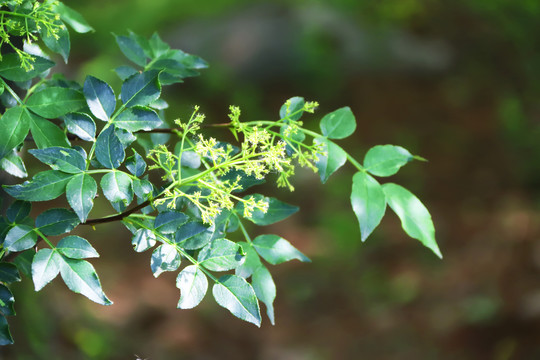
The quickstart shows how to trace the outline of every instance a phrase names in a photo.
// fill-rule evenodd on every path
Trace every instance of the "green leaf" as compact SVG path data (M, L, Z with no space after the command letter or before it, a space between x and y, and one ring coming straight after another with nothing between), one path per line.
M300 119L303 114L303 109L305 102L303 97L293 97L289 99L281 106L279 114L281 119L283 119L287 116L289 120L295 121Z
M162 273L166 271L173 271L177 270L181 263L181 257L180 255L174 246L167 244L162 244L155 249L152 254L151 261L151 269L155 278L159 277L158 276Z
M67 129L69 132L77 136L81 139L87 141L95 141L96 131L96 125L94 121L91 117L84 113L71 113L64 116L63 119Z
M59 274L62 261L61 255L57 252L48 248L43 248L38 251L33 258L32 265L32 279L34 283L35 291L39 291L51 281Z
M14 297L12 293L6 285L0 284L0 310L4 316L12 316L16 315L14 307L14 303L15 301Z
M51 236L58 235L69 232L75 228L80 223L79 219L75 213L67 209L61 208L56 208L54 209L49 209L37 216L35 222L36 226L43 234Z
M253 245L257 252L270 264L275 265L294 259L297 259L302 262L310 262L310 259L298 250L286 240L276 235L261 235L253 240Z
M34 231L33 228L27 225L17 225L12 227L6 235L3 246L10 251L16 252L28 249L32 247L36 244L37 240L37 235Z
M152 183L147 180L143 179L137 179L133 181L133 190L136 196L143 201L150 199L154 189Z
M195 221L191 221L181 226L177 231L175 235L175 242L180 246L185 249L190 250L194 250L199 249L203 247L210 242L215 232L215 226L213 225L209 227L200 222Z
M132 37L114 35L117 43L119 47L122 52L129 60L142 67L146 66L146 61L147 57L143 49L139 43Z
M413 155L411 154L405 149L403 147L391 145L379 145L371 148L366 154L364 160L364 166L367 171L374 175L384 177L394 175L404 165L413 159Z
M266 305L267 311L267 315L272 325L275 325L274 312L273 302L276 296L276 287L271 275L267 268L261 265L253 274L252 281L252 285L258 299L262 301Z
M0 262L0 281L4 283L9 283L21 281L20 275L16 265L6 262Z
M126 173L119 171L113 171L103 176L100 184L104 194L116 211L121 212L132 202L133 198L132 182L130 177Z
M418 198L406 189L398 185L391 183L387 183L382 186L388 204L401 220L402 229L411 237L418 240L423 244L430 249L440 258L443 258L435 239L435 229L430 215L427 209Z
M16 177L23 178L27 177L28 175L27 171L25 167L24 163L15 150L11 151L13 152L8 153L5 157L0 160L0 166L3 170L12 175Z
M322 144L322 149L325 153L325 155L318 155L316 164L320 177L322 183L324 184L333 173L337 170L344 165L347 159L347 154L342 148L331 141L325 138L318 138L314 140L316 144Z
M87 240L81 237L72 235L61 239L57 245L58 252L64 255L69 258L74 259L96 258L100 256L98 253L91 245Z
M68 113L75 112L83 108L86 104L83 94L79 91L70 88L58 87L47 87L32 94L28 99L26 103L29 109L35 113L45 118L54 119L64 115Z
M128 158L125 163L126 167L131 173L137 177L141 177L144 173L146 170L146 164L142 156L137 153L136 150L132 149L134 154L134 155Z
M19 106L7 109L1 118L0 125L0 132L3 136L0 136L0 159L4 158L4 157L13 153L13 149L23 142L27 135L30 127L30 120L24 108Z
M71 8L60 2L56 6L55 11L59 14L62 21L63 21L73 28L73 30L79 33L84 33L89 32L94 30L86 21L81 14Z
M0 61L0 76L8 80L19 82L29 81L55 65L55 63L49 60L39 56L34 56L33 69L27 72L22 66L20 59L16 53L10 53L6 54L2 54L2 61Z
M17 256L15 258L13 262L17 267L21 273L30 278L32 277L31 270L32 263L34 255L37 253L32 248L21 253Z
M120 66L116 68L115 71L122 81L124 81L138 72L136 69L130 66Z
M349 107L343 107L328 114L323 117L320 123L320 127L323 135L331 139L341 139L345 138L349 136L355 131L356 127L356 122L355 117Z
M68 181L73 175L54 170L50 170L41 172L35 175L31 181L26 181L22 184L9 186L3 186L6 192L13 197L20 200L35 201L45 201L54 199L64 193Z
M114 131L114 125L111 125L100 133L97 139L96 146L96 156L99 162L105 167L110 169L114 169L120 166L124 160L125 156L124 146Z
M166 212L162 212L157 215L155 219L154 226L155 230L163 234L170 234L175 233L180 226L188 221L189 217L185 214L180 212L174 211L168 211Z
M156 239L154 233L150 230L140 228L142 229L138 229L132 239L132 244L136 252L143 252L153 247L156 243Z
M176 281L176 287L180 289L181 293L181 296L178 303L177 308L182 309L190 309L195 307L203 300L208 288L208 281L206 276L202 270L196 265L191 265L184 268L179 274Z
M148 131L156 128L162 124L162 122L158 115L151 109L147 107L141 106L137 106L125 110L114 120L114 124L118 127L129 131L134 132L142 130Z
M50 35L48 30L44 27L41 28L39 32L42 39L46 46L52 51L61 55L67 65L70 49L70 39L69 32L66 28L61 21L54 21L55 25L60 25L56 34L56 36Z
M132 107L138 105L145 106L150 104L159 98L161 91L161 87L158 81L158 71L149 71L148 72L138 73L130 77L122 84L121 93L121 99L126 107Z
M83 88L84 97L86 98L86 102L93 115L97 118L104 121L108 121L114 112L116 105L116 99L112 88L105 82L92 76L87 76Z
M353 182L351 196L351 204L359 223L361 235L361 240L365 241L372 232L379 224L385 213L386 207L386 200L381 186L375 179L366 173L362 172L357 172L353 177Z
M70 290L76 293L80 293L96 303L103 305L111 305L112 303L103 292L98 276L93 267L90 263L84 260L72 259L62 256L62 260L60 267L60 272L63 280Z
M241 265L244 260L244 253L242 247L236 243L233 242L226 239L216 239L200 250L197 260L201 265L210 270L215 271L225 271L234 269Z
M213 287L213 295L217 303L221 306L227 309L235 316L245 321L250 322L260 327L261 321L260 309L256 295L251 285L244 279L235 275L224 275Z
M0 316L0 346L9 345L14 343L10 332L7 320L4 316Z
M9 221L13 223L17 223L21 221L27 217L30 213L31 209L31 203L26 201L17 200L12 203L8 209L7 208L6 216Z
M57 146L69 147L70 145L64 132L58 126L47 120L26 110L25 112L30 120L30 129L35 143L40 149Z
M254 210L251 217L247 219L260 226L269 225L280 221L290 216L298 211L300 209L298 207L287 204L277 199L269 197L265 197L259 194L252 195L248 195L243 199L247 199L253 197L256 202L262 199L268 203L268 208L266 213L264 213L260 210ZM242 202L239 202L237 206L237 211L242 215L244 207Z
M83 173L75 176L67 183L66 190L66 197L69 204L77 215L82 224L85 222L94 204L94 199L97 193L97 185L95 180L89 175Z
M82 155L74 149L61 147L51 147L43 149L33 149L28 152L42 162L50 166L54 170L59 170L67 173L76 174L85 170L86 162Z
M251 244L249 244L246 242L239 242L238 244L242 247L245 253L245 260L240 266L235 269L235 274L242 277L246 279L250 277L262 264L261 260L260 260L259 256Z

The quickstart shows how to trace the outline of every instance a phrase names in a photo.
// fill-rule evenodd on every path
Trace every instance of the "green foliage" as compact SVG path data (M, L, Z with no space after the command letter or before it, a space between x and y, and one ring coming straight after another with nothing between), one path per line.
M120 89L114 89L104 81L88 74L83 84L48 75L53 62L17 49L3 55L0 65L0 84L8 99L0 126L0 167L13 176L26 177L25 151L49 167L21 184L4 186L5 192L15 199L0 221L0 344L13 343L5 317L15 315L13 297L7 285L20 280L19 272L32 279L37 292L59 275L69 289L103 305L111 304L89 259L99 257L92 240L71 234L80 226L94 226L118 220L132 233L132 244L136 252L151 250L150 268L155 278L164 272L178 272L176 286L181 290L177 308L188 309L198 306L208 291L209 281L213 283L212 294L217 303L242 320L261 326L259 301L265 304L267 315L271 323L275 322L273 303L276 296L276 287L268 267L295 259L305 262L311 261L282 236L264 233L251 240L247 221L260 227L275 224L295 214L300 209L273 197L254 192L251 188L267 181L293 191L292 179L298 164L318 172L322 183L346 163L350 163L357 171L352 180L351 204L360 226L360 238L363 242L380 223L387 205L401 218L403 230L441 256L435 240L433 223L425 206L409 191L395 184L380 184L373 176L385 177L393 175L404 165L417 157L400 147L391 145L377 146L367 151L363 166L334 141L349 137L356 130L356 120L350 108L344 107L322 117L319 123L321 134L305 128L301 119L314 112L318 104L295 96L284 103L276 120L240 121L240 108L231 105L228 124L209 124L197 106L189 117L168 122L162 110L168 106L162 98L162 88L198 74L208 64L200 58L171 48L155 34L148 39L130 33L114 36L121 51L133 64L115 69L122 82ZM93 30L79 14L60 2L19 0L2 2L4 42L13 47L9 36L22 36L41 43L67 60L70 48L68 25L79 33ZM34 219L30 218L31 202L55 200L65 194L65 207L45 210ZM221 142L205 133L205 126L230 130L237 141L232 144ZM110 214L101 214L93 208L94 200L101 193L115 210ZM168 133L171 140L141 135L158 131ZM29 145L30 150L22 150L22 143ZM70 144L74 137L81 146ZM33 20L23 24L20 19Z

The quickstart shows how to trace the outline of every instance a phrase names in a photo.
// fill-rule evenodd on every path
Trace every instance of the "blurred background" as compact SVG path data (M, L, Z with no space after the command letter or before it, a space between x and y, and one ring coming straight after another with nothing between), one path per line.
M430 251L403 233L397 217L389 211L368 242L362 244L356 219L350 207L351 167L343 168L322 187L316 175L300 171L294 183L296 192L278 191L277 197L302 208L299 213L286 221L257 231L280 234L314 260L309 264L293 262L271 268L277 287L275 327L264 321L261 329L232 317L208 296L195 310L176 310L179 292L174 285L175 274L165 274L154 280L149 268L150 254L132 252L128 231L114 224L84 230L102 256L93 263L114 306L104 308L70 292L58 279L37 294L28 278L15 286L17 316L9 319L16 344L0 349L0 359L292 359L540 359L540 27L540 2L536 0L384 0L289 1L229 0L199 1L171 0L95 0L91 2L65 1L83 14L97 32L83 35L72 34L72 54L68 66L59 70L80 81L89 73L118 87L120 83L111 69L125 63L111 33L124 34L130 29L146 37L156 31L172 46L205 58L211 66L201 76L166 90L169 119L189 116L197 103L211 122L224 122L230 103L242 107L244 119L276 119L282 102L295 95L321 103L317 113L304 119L306 126L315 129L321 116L347 104L357 116L358 128L353 136L340 144L361 161L369 146L394 143L428 159L428 163L413 162L387 181L399 182L417 195L431 211L444 259L439 261Z

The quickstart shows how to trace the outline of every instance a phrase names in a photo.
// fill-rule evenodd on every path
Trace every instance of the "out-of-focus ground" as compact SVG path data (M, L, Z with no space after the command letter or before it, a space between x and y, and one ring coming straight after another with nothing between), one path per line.
M540 359L540 26L540 2L534 0L450 1L419 0L359 1L217 1L195 2L164 0L142 1L96 1L73 4L97 30L95 34L72 35L73 49L67 73L80 80L88 73L119 85L110 69L124 61L109 32L124 33L128 28L147 36L156 30L172 45L205 58L211 66L199 76L165 92L170 103L169 118L186 117L197 103L211 122L224 122L230 103L242 106L244 119L275 119L284 100L299 95L322 104L315 116L305 117L305 124L315 129L322 114L349 104L358 119L355 135L342 145L359 160L371 145L398 144L428 159L428 163L413 162L389 180L405 185L421 198L433 215L443 261L401 231L398 219L389 211L377 230L363 245L349 199L353 169L349 167L332 176L325 187L308 171L299 173L294 194L278 191L279 197L302 208L299 214L264 231L286 237L314 261L309 264L293 262L271 268L278 290L275 327L265 321L261 329L236 319L208 297L196 310L175 310L179 292L174 286L175 273L151 277L149 254L132 252L128 231L112 224L85 232L103 257L93 262L114 305L104 308L70 292L57 280L36 295L28 278L15 287L18 316L9 319L17 344L0 349L0 359L135 359L137 355L150 360L173 359L494 359Z

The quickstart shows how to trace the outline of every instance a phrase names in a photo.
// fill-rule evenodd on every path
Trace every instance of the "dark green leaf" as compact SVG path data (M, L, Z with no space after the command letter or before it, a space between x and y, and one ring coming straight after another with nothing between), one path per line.
M99 162L105 167L110 169L114 169L120 166L124 160L125 156L124 148L120 140L116 134L114 130L114 125L112 125L107 128L101 132L97 139L96 146L96 156Z
M69 232L75 228L80 223L79 219L75 213L67 209L61 208L56 208L54 209L49 209L37 216L35 222L37 227L43 234L51 236L58 235Z
M155 249L152 254L151 261L151 269L155 278L159 277L158 276L162 273L166 271L173 271L177 270L181 263L181 257L175 247L168 244L162 244Z
M12 228L8 232L4 241L4 247L10 251L16 252L28 249L32 247L36 244L37 240L37 236L32 227L25 225L17 225Z
M20 275L16 265L15 265L11 263L4 262L0 262L0 281L4 283L9 283L21 281Z
M227 309L235 316L245 321L250 322L260 327L261 321L260 309L256 295L251 285L244 279L235 275L224 275L213 287L213 295L217 303L221 306Z
M178 303L177 308L184 309L190 309L195 307L203 300L208 288L208 281L203 271L197 265L191 265L184 268L179 274L176 281L176 287L181 290L181 296Z
M12 175L20 178L24 178L28 176L28 174L26 169L24 163L15 150L11 151L13 152L8 153L5 157L0 160L0 166L3 170Z
M391 145L379 145L373 147L366 153L363 164L367 171L374 175L383 177L384 176L390 176L395 174L405 164L413 159L413 155L408 152L407 150L402 147Z
M166 212L161 212L156 216L154 224L154 228L159 232L163 234L170 234L175 233L180 226L188 221L189 217L185 214L180 212L172 211L168 211Z
M381 186L375 179L366 173L362 172L357 172L353 177L351 197L351 204L359 223L361 235L361 240L365 241L372 232L379 224L385 213L386 207L386 200Z
M162 124L162 122L158 115L151 109L147 107L141 106L137 106L125 110L114 120L114 124L118 127L129 131L134 132L142 130L148 131L156 128Z
M70 113L63 117L67 130L71 133L77 136L81 139L87 141L95 141L96 131L96 125L94 121L91 117L86 114L82 113Z
M146 164L144 160L141 155L139 155L133 148L133 151L134 155L130 157L126 160L126 167L131 173L137 177L141 177L144 173L146 170Z
M69 32L66 27L60 20L54 22L58 27L58 31L56 36L50 35L48 30L44 26L40 30L40 35L43 41L48 48L52 51L61 55L67 65L70 49L70 39Z
M250 195L244 198L246 199L253 197L255 201L264 200L268 203L268 208L266 213L264 213L260 210L254 210L251 217L247 219L260 226L269 225L280 221L290 216L298 211L300 209L298 207L287 204L277 199L269 197L265 197L259 194L253 194L255 195ZM238 202L238 209L239 213L243 213L244 207L242 202Z
M143 201L150 199L154 189L152 183L147 180L143 179L137 179L133 181L133 190L137 197Z
M133 37L121 36L115 35L116 41L119 47L122 52L129 60L142 67L146 66L146 61L147 57L143 49L139 43Z
M252 285L258 299L262 301L266 305L267 311L267 315L272 325L276 324L275 323L273 302L276 296L276 287L271 275L267 268L261 265L253 274L252 281Z
M28 99L26 103L29 109L40 116L50 119L55 119L68 113L75 112L83 108L86 104L83 94L79 91L70 88L58 87L47 87L32 94Z
M33 260L34 255L36 254L35 250L31 249L30 249L23 252L16 257L15 258L13 262L17 267L21 273L30 278L32 277L31 268Z
M16 315L14 307L14 304L15 300L13 295L7 286L0 284L0 310L4 316L12 316Z
M260 260L259 256L255 250L252 245L251 245L246 242L239 242L238 244L242 247L246 255L245 260L240 267L235 268L235 274L244 278L248 278L263 264Z
M303 97L293 97L288 99L286 103L281 106L279 114L281 119L288 117L289 120L299 120L303 114L303 109L305 102Z
M62 256L62 260L60 267L60 271L62 278L70 290L76 293L80 293L96 303L103 305L111 305L112 303L103 292L98 276L93 267L90 263L84 260L72 259Z
M276 265L293 259L297 259L303 262L309 262L311 260L293 246L286 240L276 235L261 235L253 240L253 245L257 252L268 262L273 265Z
M332 174L342 166L345 164L347 158L347 154L342 148L331 141L325 138L314 139L316 143L322 143L323 149L322 149L325 153L325 155L318 155L316 164L320 177L322 183L325 183Z
M26 201L17 200L12 203L8 209L7 208L6 216L9 221L13 223L17 223L21 221L29 215L31 210L31 203Z
M76 32L80 33L84 33L89 32L94 30L86 21L81 14L71 8L60 2L56 6L55 10L60 16L62 21L63 21L73 28Z
M234 269L241 265L244 260L244 253L242 247L235 243L226 239L216 239L200 250L197 260L201 265L210 270L215 271L225 271Z
M6 220L4 217L0 217L0 245L3 245L5 238L5 237L10 229L11 227L11 226Z
M30 128L34 142L40 149L57 146L66 147L70 146L65 133L58 126L47 120L26 110L25 111L30 120Z
M191 221L181 226L177 231L175 235L175 242L180 246L185 249L190 250L194 250L199 249L208 244L214 235L215 229L213 225L210 227L206 226L201 222Z
M83 91L87 103L93 115L97 118L104 121L108 121L115 109L116 105L116 99L112 88L105 82L92 76L87 76L84 84Z
M50 68L56 64L49 60L39 56L34 56L33 69L29 71L26 70L22 67L20 59L16 53L8 53L6 54L2 54L2 61L0 61L0 76L8 80L20 82L30 80L39 75Z
M331 139L341 139L345 138L349 136L355 131L356 127L356 121L354 115L349 107L344 107L328 114L323 117L320 123L320 127L323 135Z
M97 185L95 180L89 175L83 173L75 176L67 183L66 190L66 197L70 205L77 215L82 224L85 222L91 209L92 209L97 192Z
M127 79L123 84L121 90L121 99L125 106L130 107L138 105L145 106L150 104L159 98L161 91L161 87L158 81L158 71L147 71L149 72L138 73Z
M443 258L435 239L435 229L431 217L428 210L418 198L406 189L396 184L388 183L382 186L388 204L401 220L402 229L411 237L418 240L435 253L438 257Z
M87 240L78 236L71 235L61 239L57 245L57 250L62 254L69 258L76 259L95 258L100 257L98 253L91 245Z
M138 72L136 69L130 66L120 66L115 69L115 71L122 81L124 81L130 77Z
M156 244L156 240L155 236L151 230L140 228L142 229L138 229L132 239L132 244L136 252L142 252L147 250L151 248Z
M103 176L100 184L104 194L111 204L118 212L122 211L132 202L133 198L132 182L130 177L125 173L118 171L113 171Z
M40 290L56 277L60 271L60 267L63 262L60 253L48 248L43 248L38 251L33 258L32 265L32 277L36 291Z
M26 181L20 185L4 186L5 191L12 196L17 199L31 201L45 201L54 199L64 193L68 181L73 175L54 170L37 173L31 181Z
M30 120L24 108L20 107L12 107L14 108L7 109L1 118L0 125L0 132L3 136L0 136L0 159L5 157L5 156L13 153L13 149L23 142L27 135L30 127Z
M70 148L58 147L51 147L43 149L33 149L28 152L42 162L49 165L54 170L59 170L67 173L76 174L85 170L86 162L82 155L77 151Z
M13 344L13 339L9 330L9 328L7 320L4 316L0 316L0 346L9 345L9 344Z

